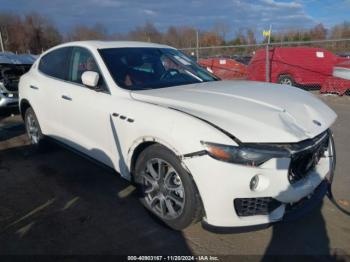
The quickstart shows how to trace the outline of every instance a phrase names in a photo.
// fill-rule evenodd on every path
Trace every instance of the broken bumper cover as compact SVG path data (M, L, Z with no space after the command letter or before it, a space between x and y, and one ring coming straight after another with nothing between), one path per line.
M326 194L329 186L333 179L335 164L335 158L334 145L333 140L324 157L323 156L313 170L309 171L305 177L292 185L288 179L288 172L290 163L290 159L285 158L277 159L272 159L259 167L251 167L226 163L213 159L207 155L189 158L183 160L195 180L202 199L205 211L205 216L203 220L203 226L209 230L225 232L239 232L253 230L266 227L272 223L284 220L296 219L306 213L320 202ZM234 204L236 199L258 199L259 207L265 203L261 202L271 198L276 205L266 213L259 213L251 215L243 215L238 212ZM259 176L259 184L255 190L250 189L250 183L254 176Z
M283 216L280 221L284 221L286 222L295 220L303 216L313 209L317 207L320 203L327 193L329 188L329 182L326 178L316 189L312 194L308 196L296 203L292 205L286 205L285 212ZM253 231L257 230L264 229L279 221L275 221L267 223L255 225L246 226L238 227L232 227L234 226L229 227L215 226L210 224L205 221L202 221L202 226L209 231L220 233L236 233Z

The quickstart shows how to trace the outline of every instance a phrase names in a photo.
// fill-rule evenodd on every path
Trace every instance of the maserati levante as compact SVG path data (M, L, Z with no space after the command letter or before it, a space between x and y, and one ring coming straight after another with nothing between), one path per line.
M42 54L27 73L21 77L19 85L20 110L31 142L38 149L44 147L46 139L54 139L77 151L114 169L117 173L137 186L141 203L152 213L170 227L178 231L200 220L207 229L246 228L264 226L280 220L296 217L308 210L324 196L335 166L335 152L332 134L330 128L336 119L336 114L314 95L294 87L251 81L222 81L181 52L171 47L153 43L131 42L84 41L68 43L57 46Z

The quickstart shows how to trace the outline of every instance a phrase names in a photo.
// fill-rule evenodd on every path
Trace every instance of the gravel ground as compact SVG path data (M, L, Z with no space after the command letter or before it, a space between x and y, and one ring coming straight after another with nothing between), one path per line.
M340 259L339 256L350 255L350 177L348 173L350 169L350 144L349 140L350 120L350 97L322 96L321 98L337 112L339 118L333 127L337 150L337 168L333 189L338 208L327 199L316 209L297 221L277 224L269 228L254 232L235 234L217 234L206 231L198 223L181 232L172 231L156 221L141 207L134 192L134 188L112 171L89 161L57 145L52 145L49 151L44 153L35 153L28 144L20 116L4 117L0 120L0 255L26 255L30 254L53 255L85 255L92 254L115 255L143 255L147 254L162 255L176 254L181 255L259 255L251 258L261 259L265 255L310 255L317 259ZM340 258L348 260L349 256Z

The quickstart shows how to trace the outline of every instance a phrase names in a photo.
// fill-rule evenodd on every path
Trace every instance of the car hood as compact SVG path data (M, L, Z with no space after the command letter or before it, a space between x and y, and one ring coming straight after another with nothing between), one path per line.
M153 103L162 106L178 110L205 120L219 127L244 142L259 143L286 143L297 142L314 137L329 128L335 120L337 116L327 105L313 95L298 88L275 84L249 81L216 81L211 82L164 88L159 89L136 91L131 92L132 98L141 101Z

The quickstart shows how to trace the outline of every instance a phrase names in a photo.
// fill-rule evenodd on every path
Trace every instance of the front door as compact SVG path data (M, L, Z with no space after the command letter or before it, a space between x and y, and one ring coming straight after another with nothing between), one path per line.
M74 47L71 54L68 78L69 85L65 85L61 90L61 122L65 129L64 134L61 140L72 147L100 161L109 166L114 167L112 157L115 158L112 143L113 135L111 125L111 111L110 109L113 105L113 100L93 56L89 50L79 47ZM86 71L94 71L100 74L100 79L98 85L99 89L94 89L84 86L81 80L81 75Z

